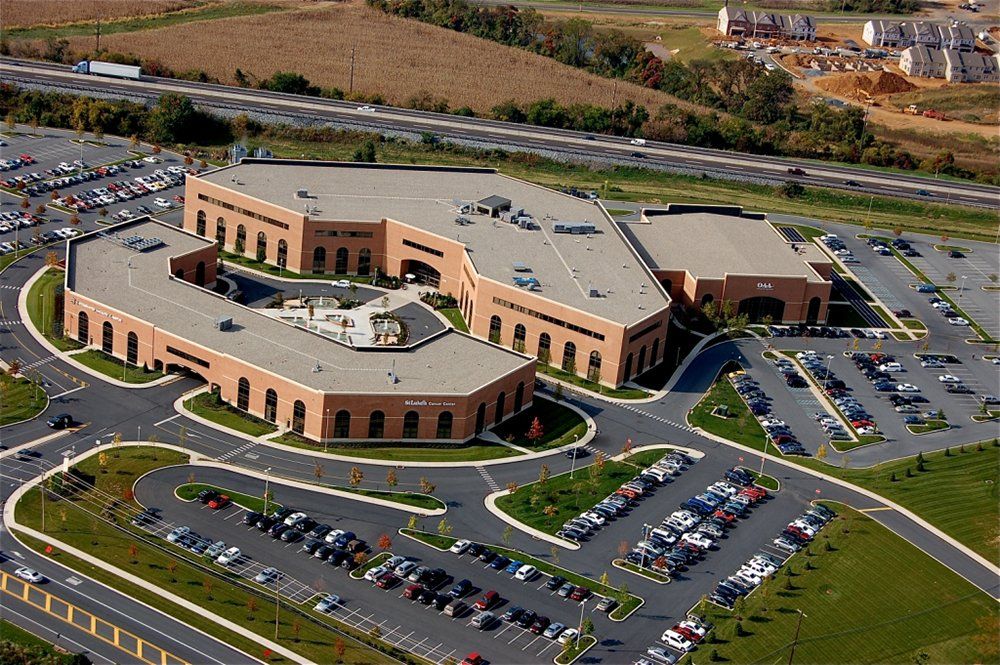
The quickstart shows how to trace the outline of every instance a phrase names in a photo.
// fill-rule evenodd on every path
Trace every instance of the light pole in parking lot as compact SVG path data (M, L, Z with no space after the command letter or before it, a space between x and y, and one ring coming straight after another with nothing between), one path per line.
M647 540L649 531L651 529L651 525L644 523L642 526L642 539L644 542ZM645 568L646 551L646 547L643 545L641 556L641 567Z
M271 467L265 468L265 481L264 504L264 514L266 515L268 511L269 491L269 475L271 471Z
M827 363L826 372L824 380L824 392L829 385L829 380L830 368L834 354L828 354L827 357L828 362Z
M580 618L577 631L575 648L579 648L580 635L582 632L582 624L585 607L587 599L585 597L580 603L581 610L580 613Z
M962 275L961 278L962 282L960 286L959 299L961 299L963 295L964 291L964 287L967 277L966 275Z
M576 446L578 439L579 435L574 433L574 444L572 461L571 468L570 480L572 480L574 475L575 469L575 464L578 453Z

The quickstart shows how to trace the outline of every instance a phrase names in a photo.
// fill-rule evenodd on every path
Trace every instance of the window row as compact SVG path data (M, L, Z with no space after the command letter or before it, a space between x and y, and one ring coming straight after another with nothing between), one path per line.
M577 349L575 343L568 341L563 346L560 367L565 371L573 374L577 374ZM589 355L586 377L590 380L596 382L600 381L602 358L601 353L594 349ZM551 364L551 337L547 332L540 333L536 357L545 364ZM512 343L512 349L521 352L527 352L526 343L527 332L525 325L515 324ZM489 339L495 343L500 343L501 339L502 319L497 314L490 317Z

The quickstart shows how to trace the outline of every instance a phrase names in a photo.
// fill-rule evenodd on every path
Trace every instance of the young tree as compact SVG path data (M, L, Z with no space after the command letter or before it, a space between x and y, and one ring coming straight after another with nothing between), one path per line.
M324 467L320 462L316 461L314 464L313 474L316 479L317 483L320 483L325 472Z
M410 530L416 530L418 519L417 515L413 514L408 518L408 523L407 528Z
M294 638L295 643L300 641L300 633L302 628L302 624L300 619L297 617L293 619L291 628Z
M249 596L246 601L247 617L247 621L253 621L255 613L258 608L258 603L256 597L252 596Z
M349 483L352 487L356 487L363 481L364 475L361 469L357 466L353 466L349 472Z
M518 484L513 481L507 483L506 487L508 494L512 495L516 492L518 488Z
M214 580L210 577L203 577L203 590L205 591L206 599L210 601L214 599L212 594L214 587Z
M817 449L816 457L820 460L825 460L828 454L826 444L820 444Z
M368 558L368 554L362 550L361 552L357 552L354 556L354 561L357 566L363 566L367 562Z
M337 656L337 663L342 663L346 649L346 644L342 638L338 637L334 643L334 650Z
M386 479L386 483L390 488L395 487L398 483L398 478L395 469L390 468L387 472Z
M550 472L547 465L543 464L542 466L541 464L538 480L539 485L544 485L548 480L550 476Z
M541 439L544 434L544 429L539 418L536 416L532 421L525 438L530 442L535 443Z
M595 627L593 622L590 617L585 617L582 624L582 633L585 635L591 635L594 633Z
M542 513L548 517L552 517L558 513L558 508L554 505L550 504L544 507Z
M432 483L425 477L421 477L419 482L421 493L426 494L431 494L436 490L436 485Z
M449 536L453 530L453 526L449 524L446 518L442 518L438 525L437 529L438 533L442 536Z
M557 564L559 563L559 547L553 544L550 548L550 554L553 562Z
M501 539L505 546L509 546L510 542L513 532L513 528L511 525L507 525L502 533Z
M166 563L166 567L171 576L171 583L176 583L175 572L178 566L178 564L176 560L171 559Z
M134 543L130 543L128 549L130 561L134 564L137 563L138 551L138 546Z
M626 540L620 541L617 549L618 553L620 559L624 559L626 555L630 549L630 543Z
M609 584L609 576L607 572L608 571L604 571L600 577L599 581L601 585L607 587Z
M390 550L392 546L392 541L388 534L383 533L380 536L377 543L380 550L385 551Z

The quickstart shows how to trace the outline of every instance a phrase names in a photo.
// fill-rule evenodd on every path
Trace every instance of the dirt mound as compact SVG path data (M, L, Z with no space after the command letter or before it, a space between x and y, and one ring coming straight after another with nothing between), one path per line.
M833 94L845 97L856 97L860 96L859 90L872 96L879 96L913 91L916 87L903 77L892 72L878 72L876 73L845 73L820 78L815 82L819 87Z

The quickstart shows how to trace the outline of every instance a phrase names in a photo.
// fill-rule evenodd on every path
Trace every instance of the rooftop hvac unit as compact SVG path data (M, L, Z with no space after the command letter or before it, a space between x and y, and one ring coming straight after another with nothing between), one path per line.
M305 199L310 198L308 190L304 188L296 189L295 197L299 199Z
M512 265L515 272L531 272L530 267L523 262L519 261L515 261Z
M573 223L561 222L554 223L553 231L556 233L581 234L593 234L596 230L595 224L590 223L583 223L577 222Z
M589 298L597 298L601 297L601 294L598 288L597 288L590 284L589 289Z
M233 324L233 318L229 316L223 316L215 319L215 328L221 331L227 331L231 329Z

